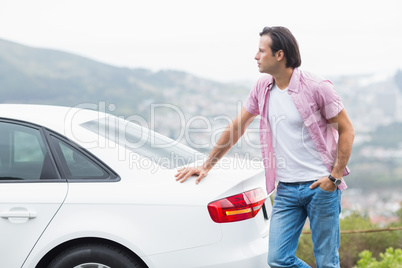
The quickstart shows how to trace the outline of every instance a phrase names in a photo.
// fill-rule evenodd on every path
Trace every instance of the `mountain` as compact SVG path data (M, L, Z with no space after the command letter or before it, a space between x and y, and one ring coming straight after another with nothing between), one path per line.
M133 69L113 66L72 54L54 50L30 47L0 39L0 103L29 103L74 106L87 103L105 106L108 112L127 117L133 115L143 117L138 122L156 131L204 152L209 152L225 127L237 114L250 89L248 86L222 83L200 78L185 72L166 70L155 72L141 68ZM400 134L402 130L402 71L398 70L393 77L380 77L376 75L346 76L331 79L343 101L355 128L356 138L349 166L352 171L347 183L353 188L402 187L402 148ZM261 156L259 147L258 120L254 120L248 129L243 139L228 153L242 161L242 157L257 161Z
M223 84L200 78L184 72L166 70L155 72L140 68L134 69L113 66L72 54L55 50L30 47L0 39L0 90L2 103L29 103L73 106L85 103L98 103L103 102L107 105L112 104L117 108L109 111L120 115L128 115L137 114L149 119L149 107L151 103L168 103L180 106L192 106L190 110L196 112L200 110L196 101L190 99L210 95L212 101L221 95L230 95L237 91L243 92L241 96L246 95L248 91L246 87Z

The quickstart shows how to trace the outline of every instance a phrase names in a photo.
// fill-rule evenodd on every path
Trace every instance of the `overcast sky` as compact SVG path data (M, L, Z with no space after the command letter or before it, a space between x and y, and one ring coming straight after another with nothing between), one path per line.
M402 0L331 0L288 0L274 1L252 0L248 1L226 0L74 0L0 0L0 38L36 47L49 48L70 52L116 66L141 67L153 70L168 69L182 70L203 77L222 81L239 80L255 80L260 76L254 57L258 47L259 33L264 26L282 25L288 27L299 41L303 62L301 68L325 76L370 73L394 73L398 68L402 68Z

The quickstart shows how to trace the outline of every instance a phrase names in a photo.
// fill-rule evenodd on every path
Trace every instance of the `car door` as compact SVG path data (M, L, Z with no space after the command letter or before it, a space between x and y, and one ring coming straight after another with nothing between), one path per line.
M25 123L0 119L0 267L21 267L37 241L59 209L67 194L68 188L66 181L61 180L56 168L43 131L40 127L35 126Z

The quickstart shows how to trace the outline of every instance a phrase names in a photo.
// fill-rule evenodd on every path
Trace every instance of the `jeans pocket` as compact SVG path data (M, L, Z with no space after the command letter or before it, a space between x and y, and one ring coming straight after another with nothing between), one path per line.
M337 188L334 188L336 189L332 191L328 191L321 188L321 186L316 187L319 188L320 191L325 193L328 194L332 194L337 192Z

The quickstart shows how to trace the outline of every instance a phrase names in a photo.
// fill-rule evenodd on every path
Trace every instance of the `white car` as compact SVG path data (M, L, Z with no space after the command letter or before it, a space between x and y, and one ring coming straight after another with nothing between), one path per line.
M269 217L272 207L266 192L263 168L249 167L246 162L238 163L232 158L224 158L198 186L190 179L183 183L177 182L174 176L180 166L193 165L204 158L200 153L130 121L91 109L35 105L0 104L0 267L5 268L96 268L116 268L141 267L158 268L223 267L237 268L267 267Z

